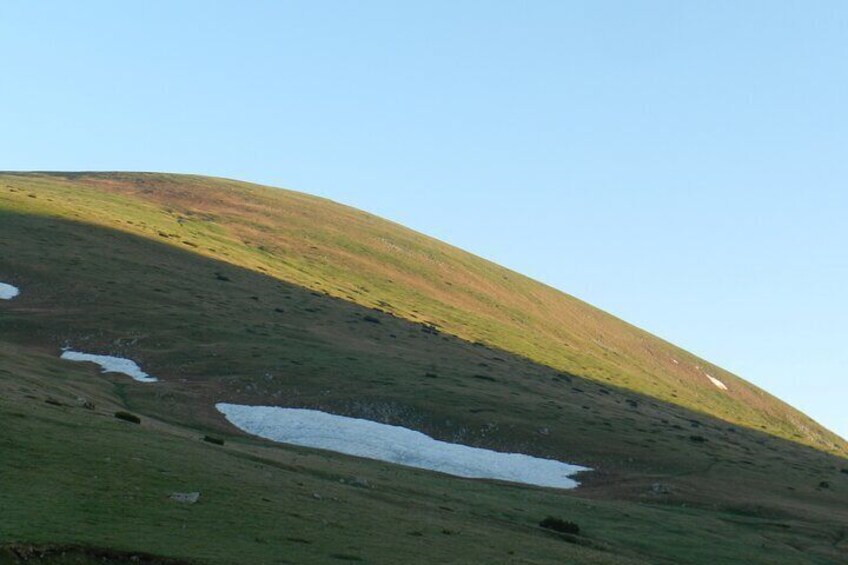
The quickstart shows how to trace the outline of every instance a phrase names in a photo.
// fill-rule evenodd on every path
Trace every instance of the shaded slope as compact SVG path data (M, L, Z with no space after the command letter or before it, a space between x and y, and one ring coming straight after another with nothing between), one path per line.
M198 255L193 250L83 223L31 214L0 213L0 275L13 277L25 292L0 308L0 415L7 424L0 432L0 482L17 486L0 494L5 512L0 518L0 542L76 543L214 562L324 562L341 555L376 562L410 561L477 562L519 561L534 562L713 562L720 560L834 563L843 550L848 508L848 475L840 472L846 461L800 445L740 428L628 391L557 371L508 352L474 344L244 268ZM562 492L463 480L287 446L272 446L237 434L211 407L214 400L228 400L314 407L408 425L443 438L573 460L599 468L577 492ZM58 360L59 346L67 343L89 350L127 355L164 381L152 386ZM580 522L585 545L575 546L538 529L537 522L550 513ZM202 503L190 508L169 504L168 491L203 490ZM139 429L113 420L110 414L120 407L143 415ZM201 435L214 430L228 440L223 449L199 442ZM361 490L345 482L363 476L373 487ZM94 400L96 411L80 408L79 397ZM651 485L660 481L668 492L656 492ZM65 406L44 403L48 395Z
M155 239L359 304L387 311L399 317L428 324L466 340L483 342L551 367L600 382L612 384L731 422L836 453L848 453L845 442L797 411L750 384L659 339L556 290L410 230L356 210L304 194L219 179L191 176L148 174L9 174L0 177L0 204L4 209L76 219ZM709 375L721 380L730 390L722 391L710 382Z

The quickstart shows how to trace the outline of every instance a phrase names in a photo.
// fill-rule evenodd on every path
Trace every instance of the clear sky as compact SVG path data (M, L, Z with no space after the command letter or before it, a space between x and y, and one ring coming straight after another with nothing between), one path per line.
M295 188L366 209L467 249L575 295L725 367L788 401L848 438L848 51L848 3L841 1L563 1L229 1L7 1L0 3L0 170L146 170L211 174Z

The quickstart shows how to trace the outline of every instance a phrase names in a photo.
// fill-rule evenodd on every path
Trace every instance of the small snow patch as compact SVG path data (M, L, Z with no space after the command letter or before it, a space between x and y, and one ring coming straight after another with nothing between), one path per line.
M14 298L20 294L20 290L16 287L12 285L5 283L0 283L0 299L6 300L10 300Z
M215 406L233 425L248 433L279 442L334 451L350 455L435 471L467 478L487 478L550 487L570 489L578 486L578 482L569 477L574 474L591 469L554 460L544 459L516 453L505 453L440 441L414 430L365 420L335 415L313 410L284 408L267 406L249 406L220 403Z
M101 366L103 373L115 372L124 374L140 382L156 382L158 379L149 375L145 372L134 362L128 359L104 355L97 355L84 353L68 350L62 352L61 358L66 360L92 362Z
M712 375L706 374L705 374L710 381L717 387L720 389L724 390L728 390L728 387L720 380L711 376Z

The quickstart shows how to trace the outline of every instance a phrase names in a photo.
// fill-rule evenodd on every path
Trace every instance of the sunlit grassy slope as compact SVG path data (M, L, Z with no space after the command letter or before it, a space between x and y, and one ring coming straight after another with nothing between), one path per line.
M221 179L179 175L115 173L111 174L6 174L0 177L0 209L65 218L108 227L157 240L365 306L378 308L402 318L433 325L446 333L497 347L551 367L600 382L612 384L731 422L832 452L846 454L846 443L801 413L744 380L566 294L426 236L358 210L304 194ZM726 393L710 383L708 373L728 385Z

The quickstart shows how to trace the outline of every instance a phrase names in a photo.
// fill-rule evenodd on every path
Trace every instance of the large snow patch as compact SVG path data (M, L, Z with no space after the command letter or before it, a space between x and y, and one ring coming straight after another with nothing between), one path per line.
M251 406L220 403L215 406L233 425L248 433L274 441L322 449L470 478L488 478L558 488L575 488L579 483L569 477L575 473L591 469L554 460L538 458L523 454L499 452L436 440L422 433L401 427L304 409L294 409L266 406Z
M100 365L104 373L114 372L126 374L137 381L147 383L152 382L156 382L158 379L149 375L145 372L134 362L128 359L104 355L99 355L83 353L69 350L64 350L61 356L62 359L74 361L83 361L92 362Z
M5 283L0 282L0 299L7 300L13 299L21 293L18 288L12 285Z

